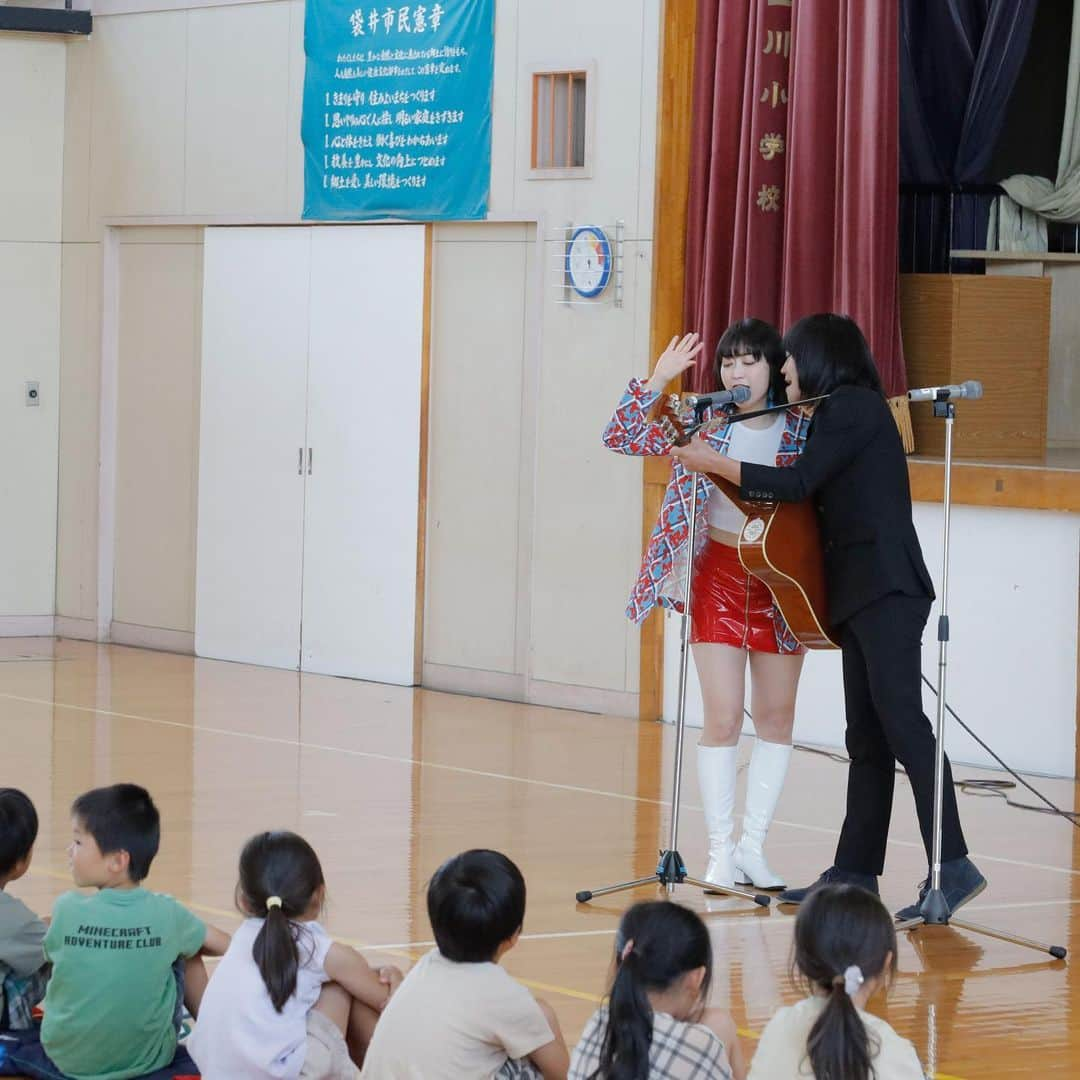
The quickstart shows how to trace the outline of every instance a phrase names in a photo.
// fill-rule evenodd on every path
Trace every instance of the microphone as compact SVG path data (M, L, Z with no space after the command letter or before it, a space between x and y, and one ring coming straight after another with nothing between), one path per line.
M750 388L744 385L739 385L730 390L717 391L709 394L694 396L690 398L691 405L698 413L709 407L715 407L732 403L739 404L747 402L751 396Z
M949 385L908 390L907 395L909 401L928 401L935 402L962 399L980 399L983 395L983 387L980 381L969 380L960 385Z

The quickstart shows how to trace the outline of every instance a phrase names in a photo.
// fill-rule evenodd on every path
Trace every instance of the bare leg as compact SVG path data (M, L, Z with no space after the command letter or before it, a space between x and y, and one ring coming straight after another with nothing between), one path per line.
M805 654L774 654L752 651L749 656L753 723L758 738L768 742L791 744L797 689Z
M375 1009L358 1000L353 999L350 1007L346 1039L351 1059L358 1067L362 1067L365 1055L374 1033L379 1014Z
M323 986L319 997L314 1007L326 1016L338 1027L343 1037L347 1035L350 1008L352 999L348 992L336 982L327 982Z
M737 744L742 725L745 689L746 650L728 645L708 643L698 643L691 646L702 692L704 711L704 728L700 742L702 746L733 746Z

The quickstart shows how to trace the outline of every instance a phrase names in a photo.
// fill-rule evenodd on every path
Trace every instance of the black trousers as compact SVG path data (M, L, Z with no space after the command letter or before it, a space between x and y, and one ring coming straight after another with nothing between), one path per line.
M880 876L883 870L892 808L896 760L904 767L913 790L919 824L929 864L932 851L933 795L936 742L931 724L922 710L921 668L921 639L931 605L929 599L890 594L861 609L840 627L846 712L846 746L851 761L848 778L846 815L837 848L835 866L844 870ZM968 854L959 820L950 764L945 758L944 781L942 861Z

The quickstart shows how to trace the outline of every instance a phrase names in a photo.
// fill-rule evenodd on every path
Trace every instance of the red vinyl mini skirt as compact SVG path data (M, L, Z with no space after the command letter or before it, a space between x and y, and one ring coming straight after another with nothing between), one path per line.
M736 548L709 538L696 559L692 582L692 596L691 643L719 643L761 652L780 653L773 615L773 598L767 587L758 579L749 574L741 564Z

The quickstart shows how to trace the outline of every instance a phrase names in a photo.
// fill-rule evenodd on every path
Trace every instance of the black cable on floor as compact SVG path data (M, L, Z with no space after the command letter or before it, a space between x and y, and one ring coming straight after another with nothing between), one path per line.
M985 751L1018 783L1035 795L1044 805L1025 804L1012 799L1005 793L1016 788L1016 783L1004 780L978 779L954 779L953 784L961 793L974 796L1003 798L1008 806L1016 809L1061 817L1080 829L1080 813L1061 809L1014 770L976 734L962 720L952 707L946 702L945 707L948 713L979 746ZM795 749L820 756L841 764L850 763L850 759L840 752L794 743ZM922 680L937 697L937 688L922 674ZM896 773L904 775L904 770L898 766ZM752 720L750 712L744 708L745 715Z

